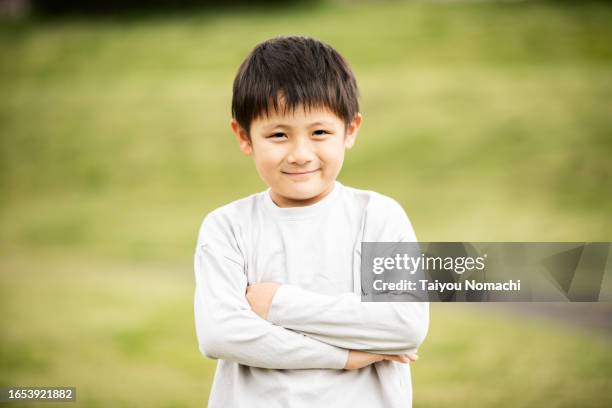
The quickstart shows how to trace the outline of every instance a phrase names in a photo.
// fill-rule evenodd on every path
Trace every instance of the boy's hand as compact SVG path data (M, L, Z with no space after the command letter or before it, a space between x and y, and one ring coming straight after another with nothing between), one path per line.
M402 363L407 363L415 361L418 359L418 355L414 354L406 355L396 355L376 354L355 350L350 350L348 358L344 368L348 370L359 369L379 361L387 360L396 361Z
M246 292L246 297L253 311L262 318L267 320L269 309L276 291L281 284L274 282L265 282L261 283L257 283L249 285Z

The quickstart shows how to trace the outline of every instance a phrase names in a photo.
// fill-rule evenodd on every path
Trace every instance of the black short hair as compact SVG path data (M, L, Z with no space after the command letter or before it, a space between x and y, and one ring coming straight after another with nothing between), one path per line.
M281 36L272 38L256 45L240 66L233 83L232 116L250 137L250 126L252 121L271 112L272 107L277 113L282 104L282 115L288 110L292 113L299 104L305 108L326 107L345 122L345 129L359 111L358 97L359 93L356 80L346 60L332 47L318 40L302 36Z

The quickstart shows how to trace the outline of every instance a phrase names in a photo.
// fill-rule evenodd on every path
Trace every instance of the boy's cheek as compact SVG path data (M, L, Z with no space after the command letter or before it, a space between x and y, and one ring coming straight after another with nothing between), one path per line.
M280 171L278 167L275 162L267 161L263 160L259 160L255 162L256 168L261 177L266 181L273 179L279 175L280 175Z
M323 146L322 146L319 152L319 156L321 160L329 165L341 166L344 158L345 151L345 147L343 141L339 140L335 140Z

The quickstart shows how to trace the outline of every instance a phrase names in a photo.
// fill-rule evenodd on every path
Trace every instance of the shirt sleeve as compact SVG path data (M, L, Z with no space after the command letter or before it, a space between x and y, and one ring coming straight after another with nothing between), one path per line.
M195 279L196 283L194 302L196 333L200 351L209 358L226 360L255 367L277 369L301 369L318 368L343 369L346 363L349 351L326 343L271 323L261 318L252 311L246 297L247 278L244 271L244 262L231 239L232 232L215 217L208 216L203 222L194 258Z
M338 347L387 354L407 354L414 353L423 341L427 333L429 321L429 304L425 302L361 302L360 296L353 293L347 293L337 296L325 295L313 292L291 285L282 285L277 290L269 311L268 320L276 325L298 331L316 339Z
M426 337L429 324L429 302L361 302L360 294L346 293L337 296L320 294L292 285L282 285L277 290L269 309L268 320L277 325L304 333L313 338L338 347L387 354L407 354L414 353ZM416 242L416 236L409 220L401 206L393 200L386 198L372 205L368 210L367 228L363 231L362 240L368 242Z

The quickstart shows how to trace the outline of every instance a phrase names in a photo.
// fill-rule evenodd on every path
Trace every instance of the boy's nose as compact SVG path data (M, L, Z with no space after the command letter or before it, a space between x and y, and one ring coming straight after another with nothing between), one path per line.
M289 163L302 165L307 163L313 160L314 154L311 148L309 141L298 141L300 140L294 142L290 151L287 157L287 160Z

